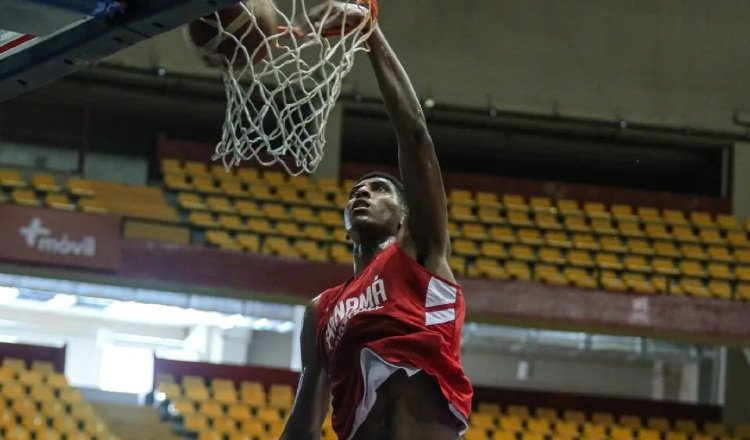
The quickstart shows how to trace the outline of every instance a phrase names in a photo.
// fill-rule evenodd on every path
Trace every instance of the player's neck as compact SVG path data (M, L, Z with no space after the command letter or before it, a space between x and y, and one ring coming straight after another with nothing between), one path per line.
M363 271L378 254L396 241L396 237L391 236L380 240L360 242L361 243L355 243L353 251L354 263L354 272L356 276Z

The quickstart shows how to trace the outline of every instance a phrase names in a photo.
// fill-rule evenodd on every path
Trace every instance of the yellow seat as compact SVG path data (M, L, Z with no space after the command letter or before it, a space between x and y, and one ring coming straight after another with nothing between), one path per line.
M528 245L537 246L541 245L545 243L545 241L538 229L529 229L526 228L518 230L517 234L519 242Z
M566 261L561 252L558 248L543 247L539 251L539 260L545 263L556 265L563 265Z
M275 220L286 220L290 218L289 214L285 206L281 204L273 203L264 203L261 208L262 215L267 218Z
M708 284L708 290L711 295L717 298L724 299L732 299L732 288L728 281L724 281L714 280L710 280Z
M646 426L649 428L656 431L665 432L671 430L671 425L669 419L662 417L650 417L647 419Z
M636 431L638 440L661 440L661 435L658 430L650 429L640 429Z
M30 370L23 370L18 375L18 380L21 384L26 385L38 385L42 384L43 380L43 376L41 372Z
M623 292L627 290L627 287L622 279L614 272L610 270L605 270L601 272L600 280L603 287L608 290L620 292Z
M179 193L177 199L179 207L188 210L199 210L206 209L206 204L203 199L199 194L183 192Z
M538 214L541 213L554 213L556 210L553 205L551 199L547 197L531 197L529 200L529 204L532 210L533 211Z
M680 273L685 276L691 277L702 278L707 276L706 272L700 262L689 260L681 260L679 264Z
M454 204L449 207L449 216L453 221L464 222L475 222L477 218L472 211L472 207L468 205Z
M630 238L626 240L626 246L629 252L633 254L642 255L647 255L649 256L655 253L653 248L648 240L636 238Z
M12 202L16 204L28 206L40 206L41 204L34 191L29 189L18 188L14 188L11 193L10 197Z
M732 281L734 277L730 270L728 265L723 263L712 262L709 263L707 268L708 276L714 279Z
M734 257L736 260L738 264L749 265L750 265L750 250L746 249L736 249L734 252Z
M715 229L702 229L699 233L699 238L701 242L707 245L725 245L726 241L721 235L719 230Z
M579 233L573 235L573 248L581 250L600 250L600 245L596 238L592 235L588 234L583 234Z
M699 240L690 226L674 226L672 230L674 238L678 241L682 242L686 242L697 243Z
M750 423L740 423L735 426L733 432L735 437L746 438L750 438Z
M271 224L267 219L263 219L252 218L248 220L246 224L249 231L259 234L273 234L275 231Z
M515 211L528 212L529 206L523 196L515 194L504 194L501 198L502 203L508 211Z
M216 186L213 177L207 175L204 177L197 177L193 175L192 181L194 189L200 193L213 194L219 194L222 192L221 189Z
M603 425L613 425L615 420L614 421L614 416L612 413L600 411L592 412L591 420L594 424Z
M613 425L610 429L610 438L613 440L630 440L634 438L633 432L631 428L624 426Z
M750 266L737 266L735 269L735 275L738 280L745 281L750 281Z
M209 210L219 213L234 213L235 210L232 204L228 198L220 196L209 196L206 200L206 204Z
M567 254L567 259L570 265L579 267L590 268L594 267L595 264L591 257L590 253L586 250L581 250L576 249L570 250Z
M199 412L204 416L211 418L215 418L223 416L224 412L222 406L219 402L211 401L205 401L200 404Z
M0 169L0 186L14 188L21 188L26 186L26 183L19 172L15 170L4 169Z
M497 430L493 432L492 436L492 440L515 440L517 439L515 431Z
M237 234L236 241L240 248L246 252L257 253L260 251L260 240L258 236L253 234Z
M566 421L581 423L584 423L586 420L586 416L584 412L576 410L565 410L563 414L563 419Z
M673 238L672 234L667 230L665 225L661 223L650 223L645 225L645 232L648 237L654 240L672 240Z
M218 247L223 250L240 250L243 248L225 231L210 230L206 232L206 243L210 245Z
M735 298L739 300L748 301L750 301L750 284L749 284L742 283L737 285L736 290Z
M254 168L238 168L236 172L237 178L244 182L248 183L253 182L257 182L260 180L260 176L258 170Z
M513 260L532 262L536 261L536 256L533 249L530 246L518 244L515 244L510 247L509 255Z
M186 171L184 170L181 159L172 158L163 158L161 161L161 169L162 173L182 173Z
M583 215L583 211L580 210L578 201L571 199L560 199L556 201L557 211L562 215L566 217L571 216L579 216Z
M600 235L618 235L618 231L614 228L612 223L610 219L604 218L591 218L591 227L595 234Z
M672 226L688 226L689 224L688 220L685 217L682 211L667 209L663 211L663 217L666 223Z
M302 228L302 233L305 238L321 241L328 241L331 239L331 235L325 227L318 225L304 225Z
M716 227L710 214L706 212L694 211L690 213L690 222L695 226L702 228L714 228Z
M716 225L721 229L725 231L734 230L740 230L741 228L739 223L736 217L732 215L718 214L716 217Z
M457 239L453 241L452 250L456 255L473 256L479 256L480 252L476 242L468 240L461 239Z
M276 233L286 237L296 238L303 237L304 235L299 225L295 223L289 222L278 222L276 226Z
M207 212L193 211L189 214L188 220L191 225L202 228L217 228L218 224L212 214Z
M547 264L535 264L535 278L540 281L548 284L559 285L563 286L568 284L568 280L559 270L556 266Z
M448 200L451 205L460 205L471 206L475 203L472 191L457 189L451 189L448 194Z
M183 417L183 427L186 431L195 433L206 430L208 428L208 424L207 420L203 415L197 414L188 414Z
M528 407L524 405L517 405L511 404L506 407L506 413L511 416L516 416L522 418L526 418L530 416L530 411Z
M506 226L492 226L489 231L490 237L494 241L502 243L513 243L517 240L511 228Z
M509 276L503 267L499 264L497 260L490 258L478 258L474 263L469 272L469 275L479 277L485 277L491 279L505 280L509 278Z
M276 196L272 192L271 187L263 183L253 183L248 185L248 193L251 198L262 201L276 201Z
M636 223L638 220L638 216L634 213L632 208L630 205L618 204L614 204L609 208L613 218L619 223Z
M482 242L480 246L480 252L483 256L493 258L505 258L507 255L505 248L502 244L493 242Z
M76 209L76 205L72 202L66 194L60 193L49 192L45 197L45 204L51 208L63 210L72 211Z
M554 426L554 432L560 436L564 438L574 438L578 437L580 433L579 428L580 420L557 420ZM585 421L585 414L584 419Z
M600 218L609 219L611 218L611 214L604 204L600 202L584 202L583 207L583 211L587 217L592 218Z
M237 198L248 197L249 195L248 191L244 189L244 188L241 182L236 180L222 180L219 184L220 190L224 195Z
M210 395L209 390L204 386L191 386L185 388L185 397L195 402L204 402L210 399Z
M304 193L304 203L310 206L318 208L328 208L333 206L333 204L325 192L310 190Z
M696 297L703 298L707 298L711 296L710 292L704 284L703 281L697 278L682 277L679 284L680 292L677 292L673 290L673 294L682 292L689 295Z
M243 231L247 229L246 225L243 222L240 217L232 215L224 215L226 214L218 216L218 223L220 228L231 231Z
M39 173L33 175L31 183L33 187L36 191L43 192L58 192L63 188L58 184L54 175L45 173Z
M605 236L601 237L599 241L601 249L606 252L613 253L624 253L627 251L627 247L623 244L620 238L616 236Z
M302 223L318 223L317 217L314 211L310 208L306 206L294 206L289 209L289 214L292 220Z
M643 273L651 273L651 266L642 255L626 255L623 262L625 269L632 272Z
M602 269L619 270L623 269L623 265L619 258L616 254L603 252L600 252L595 255L595 261L598 267Z
M520 261L508 261L505 265L505 270L508 275L513 279L527 281L531 279L531 272L527 263Z
M527 212L519 210L520 211L509 211L507 214L507 220L509 224L515 227L533 227L534 223L530 219Z
M637 293L646 294L656 293L656 290L652 283L645 278L643 274L637 273L625 273L622 277L624 283L628 290L632 291Z
M645 237L646 235L643 230L640 229L640 225L635 222L618 222L618 229L621 236L628 237L637 237L635 238Z
M535 216L535 222L537 226L542 229L549 230L562 230L563 228L562 223L561 225L556 216L556 215L550 213L542 212L537 212Z
M513 431L517 432L519 431L523 431L523 421L521 417L517 415L508 414L506 415L502 415L498 418L497 422L497 426L501 429L507 431Z
M319 178L314 182L319 190L328 193L334 192L338 192L341 190L341 186L337 179L330 178Z
M707 253L709 260L718 262L729 263L734 263L735 259L727 247L721 246L711 246L707 248Z
M652 261L652 265L654 272L658 274L669 275L679 275L679 269L674 265L674 261L670 259L666 258L654 258Z
M748 241L747 234L743 231L737 231L733 232L727 232L727 240L730 245L735 248L746 248L750 247L750 242Z
M262 179L265 183L276 186L284 185L287 181L286 175L284 173L275 171L266 170L263 174Z
M302 197L300 191L295 187L286 186L277 188L276 195L277 199L282 202L286 204L304 204L305 202L304 197Z
M485 428L477 427L472 425L468 430L463 438L465 440L487 440L487 431Z
M476 223L464 223L461 228L462 236L468 239L480 241L490 238L484 226L484 225Z
M629 428L632 430L639 430L643 426L642 421L640 416L631 414L624 414L619 417L619 423L625 427ZM633 433L631 432L631 438Z
M297 254L287 239L280 237L266 237L263 243L262 248L262 253L270 255L277 255L287 257L297 257Z
M655 254L661 257L672 258L679 258L683 255L677 248L673 242L661 241L657 241L654 245Z
M581 216L566 216L564 219L564 225L565 229L571 232L590 233L591 229L587 223L585 217Z
M315 241L307 240L296 240L294 244L294 249L296 250L297 254L304 258L311 260L318 261L328 261L328 256L325 250L320 247Z
M352 255L351 251L349 247L342 244L332 244L329 250L329 255L332 260L339 263L348 264L352 263Z
M680 250L683 257L696 260L706 260L708 257L704 250L702 246L697 244L690 244L684 243L680 245Z
M164 186L168 189L176 191L181 191L194 190L194 185L186 180L186 175L182 173L169 173L164 175Z
M335 228L333 231L333 236L334 240L339 242L342 243L347 243L350 241L348 237L348 235L345 229L343 228Z
M547 246L563 248L567 249L572 247L573 244L566 232L562 231L546 231L544 234L544 242Z
M637 208L637 214L641 222L648 224L651 223L661 223L664 221L658 209L653 207L646 207L642 206Z
M480 222L487 224L503 224L507 222L505 218L497 207L479 207L477 217Z
M261 421L266 423L270 423L277 422L282 420L279 410L275 408L263 407L258 409L256 416L257 419Z
M247 405L243 404L233 404L228 407L227 416L231 418L236 421L240 422L253 419L250 410L250 409Z
M192 176L201 176L209 174L207 168L204 163L196 161L185 161L183 168L186 173Z

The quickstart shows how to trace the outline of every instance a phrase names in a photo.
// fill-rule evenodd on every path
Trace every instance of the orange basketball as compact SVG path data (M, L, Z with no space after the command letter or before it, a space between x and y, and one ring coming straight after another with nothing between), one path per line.
M235 67L242 67L246 65L249 57L253 57L252 62L257 63L266 56L267 50L263 43L265 38L277 32L277 20L275 10L271 0L247 0L203 17L188 24L184 29L184 35L189 44L199 53L208 64L214 67L222 67L228 62ZM238 47L238 42L244 47L247 53Z

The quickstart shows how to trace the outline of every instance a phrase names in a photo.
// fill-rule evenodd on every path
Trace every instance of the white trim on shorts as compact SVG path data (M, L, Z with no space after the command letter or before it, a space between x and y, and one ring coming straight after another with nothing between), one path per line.
M351 432L347 440L351 440L354 436L359 428L364 422L375 404L377 397L377 389L392 375L400 370L404 370L409 378L420 372L420 368L389 363L381 357L374 350L367 348L363 348L360 353L360 360L362 376L364 388L363 396L356 409L355 413L355 417ZM452 403L448 402L449 409L456 419L460 427L459 435L464 435L468 428L468 423L465 417L456 409Z

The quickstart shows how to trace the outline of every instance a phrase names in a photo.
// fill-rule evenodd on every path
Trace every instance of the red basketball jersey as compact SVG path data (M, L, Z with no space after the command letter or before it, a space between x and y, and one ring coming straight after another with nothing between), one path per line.
M460 286L432 273L411 258L395 243L384 250L358 275L343 284L327 290L320 297L318 307L317 345L331 379L333 402L333 427L341 440L348 440L365 419L375 400L375 389L396 371L403 368L410 376L421 370L435 378L457 422L457 429L463 430L469 417L473 389L460 364L460 341L465 312L464 298Z

